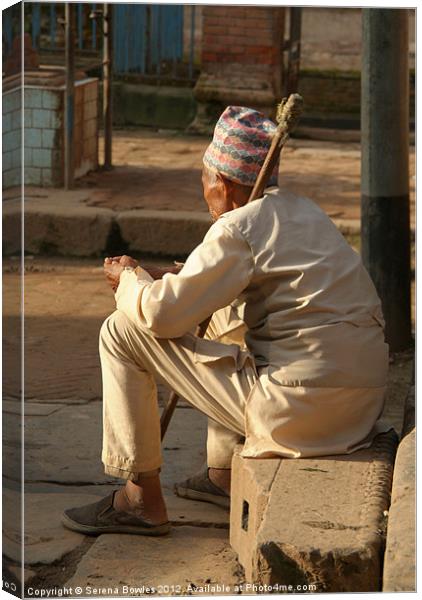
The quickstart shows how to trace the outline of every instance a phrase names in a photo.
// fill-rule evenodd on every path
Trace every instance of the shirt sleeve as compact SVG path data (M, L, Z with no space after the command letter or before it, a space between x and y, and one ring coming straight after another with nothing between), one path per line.
M146 271L140 268L123 271L116 295L117 308L125 313L140 326L149 329L154 336L161 338L174 338L182 336L216 311L232 302L247 286L252 276L254 264L252 253L249 245L236 227L229 223L223 224L217 221L210 229L201 244L191 253L179 274L167 274L160 280L153 281Z

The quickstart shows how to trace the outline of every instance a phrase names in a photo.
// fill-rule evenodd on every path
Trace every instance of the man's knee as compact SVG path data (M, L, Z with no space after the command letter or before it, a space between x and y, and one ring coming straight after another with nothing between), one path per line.
M101 327L99 336L100 348L105 346L109 347L111 345L119 344L128 330L134 327L133 323L130 320L122 311L116 310L106 318Z

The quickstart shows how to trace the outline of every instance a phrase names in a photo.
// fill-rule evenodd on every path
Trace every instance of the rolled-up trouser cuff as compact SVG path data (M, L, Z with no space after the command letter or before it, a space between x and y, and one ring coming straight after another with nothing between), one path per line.
M208 468L223 469L231 469L231 458L233 457L222 459L210 459L208 456L207 463Z
M151 477L159 474L162 468L159 468L145 472L133 471L129 471L116 467L108 465L104 465L104 469L105 473L114 477L120 478L125 480L136 481L141 478Z

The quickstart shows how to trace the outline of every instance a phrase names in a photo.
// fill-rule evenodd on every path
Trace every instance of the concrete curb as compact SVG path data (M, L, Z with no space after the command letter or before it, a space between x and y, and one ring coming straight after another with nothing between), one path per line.
M85 204L86 192L61 194L59 199L48 199L29 198L25 200L25 252L36 255L43 254L82 257L97 257L120 252L144 253L162 257L167 256L182 257L188 255L202 240L211 223L208 213L193 211L179 211L135 210L116 212L110 209L89 206ZM21 200L16 198L3 202L3 251L5 256L19 253L21 246ZM332 219L344 235L360 235L360 221L353 219Z

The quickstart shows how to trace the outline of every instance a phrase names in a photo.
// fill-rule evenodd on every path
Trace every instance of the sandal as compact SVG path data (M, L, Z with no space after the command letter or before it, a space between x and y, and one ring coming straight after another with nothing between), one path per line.
M65 510L62 516L62 524L67 528L88 535L99 535L107 533L123 533L144 535L151 536L158 536L167 534L170 530L170 524L168 521L160 524L154 524L136 515L136 513L116 511L113 506L114 497L116 490L109 495L97 502L76 508Z
M192 477L180 483L176 483L174 487L174 491L177 496L188 499L212 503L225 508L230 508L230 496L223 490L215 485L208 477L208 467Z

